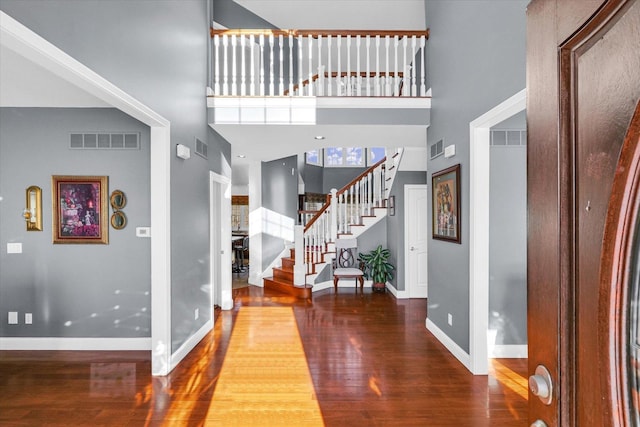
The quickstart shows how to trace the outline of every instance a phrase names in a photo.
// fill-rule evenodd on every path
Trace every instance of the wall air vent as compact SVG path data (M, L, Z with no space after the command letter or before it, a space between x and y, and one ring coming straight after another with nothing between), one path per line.
M208 145L204 142L197 138L195 140L195 153L202 157L206 159L208 158Z
M527 146L527 139L526 130L501 130L497 129L495 130L491 129L491 141L490 145L495 146Z
M69 148L72 149L112 149L135 150L140 150L140 135L137 133L127 133L119 132L117 133L71 133Z
M443 149L443 140L441 139L435 143L430 146L430 158L431 160L443 154L444 150Z

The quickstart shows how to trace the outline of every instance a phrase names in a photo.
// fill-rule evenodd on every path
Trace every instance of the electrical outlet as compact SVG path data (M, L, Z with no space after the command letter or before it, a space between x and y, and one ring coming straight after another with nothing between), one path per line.
M18 312L12 311L14 312L8 312L8 324L18 324Z
M453 318L451 313L448 313L448 323L451 327L452 326Z
M199 317L199 308L196 308L194 311L194 318L196 321Z
M33 322L32 317L32 313L25 313L25 324L32 324Z

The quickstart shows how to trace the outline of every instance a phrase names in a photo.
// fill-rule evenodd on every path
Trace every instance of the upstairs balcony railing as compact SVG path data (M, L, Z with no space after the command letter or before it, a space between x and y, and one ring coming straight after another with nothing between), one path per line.
M430 31L371 31L309 30L212 30L213 88L214 96L231 96L235 97L254 96L296 96L423 97L427 96L425 69L425 47Z

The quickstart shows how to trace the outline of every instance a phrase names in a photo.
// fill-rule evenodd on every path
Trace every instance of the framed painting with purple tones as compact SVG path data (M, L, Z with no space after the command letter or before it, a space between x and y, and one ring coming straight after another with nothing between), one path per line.
M108 244L108 176L60 176L54 175L52 178L53 244Z
M461 243L460 234L460 163L451 167L435 173L432 176L432 237L436 239L454 242Z

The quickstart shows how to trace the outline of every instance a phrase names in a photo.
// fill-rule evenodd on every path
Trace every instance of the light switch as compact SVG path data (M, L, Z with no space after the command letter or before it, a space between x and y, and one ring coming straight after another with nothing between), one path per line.
M22 243L7 243L7 253L10 254L15 254L22 253Z
M150 237L150 227L136 227L136 236L139 237Z
M25 324L32 324L32 313L25 313Z

